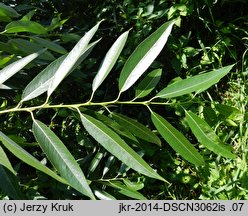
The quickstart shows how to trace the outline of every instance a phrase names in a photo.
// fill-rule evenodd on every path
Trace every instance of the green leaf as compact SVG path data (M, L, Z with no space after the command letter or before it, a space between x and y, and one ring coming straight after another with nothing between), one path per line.
M59 172L62 177L74 188L83 194L91 198L91 199L95 199L95 198L82 171L81 169L72 155L59 138L44 124L38 120L34 120L32 129L35 137L42 149L45 153L50 161Z
M203 111L203 115L205 120L210 126L214 126L218 121L218 116L217 116L215 111L211 108L213 107L204 106Z
M196 137L199 142L207 148L217 154L228 158L235 159L236 157L235 155L231 153L230 148L230 146L226 146L219 138L214 132L208 124L202 119L195 114L190 111L185 110L186 116L186 120L190 127L193 133Z
M100 151L96 153L89 166L88 171L88 175L87 177L95 171L97 167L100 163L103 157L104 157L105 151Z
M135 89L135 98L141 98L147 96L156 86L160 80L162 72L162 69L156 69L152 71L138 84L138 85Z
M14 62L7 66L1 70L0 71L0 85L2 84L11 77L18 72L23 68L29 63L36 58L43 52L46 50L41 50L40 52L34 53L22 58L21 59Z
M66 57L66 55L64 55L54 61L49 65L31 81L26 87L23 92L21 102L27 101L32 99L42 94L47 91L57 70ZM89 45L86 50L74 66L69 73L70 73L87 57L90 53L94 47L99 41L98 39L97 41L90 44Z
M10 170L5 167L1 165L0 166L0 179L1 179L0 183L0 187L5 194L11 198L15 200L21 200L25 199L24 195L21 192L19 184L18 179Z
M176 129L167 121L162 117L154 112L151 113L152 121L159 132L162 136L175 151L177 152L184 158L197 166L200 166L204 164L204 160L203 158L194 146L189 142L185 136Z
M3 64L4 65L10 61L15 55L13 55L15 54L4 57L0 57L1 58L0 61L0 67L3 68Z
M140 182L132 182L128 179L123 179L123 181L127 187L131 189L132 190L136 190L134 191L141 190L143 187L144 189L144 183Z
M99 120L109 127L111 128L122 137L132 141L132 142L137 143L138 143L138 141L134 135L127 129L126 128L126 127L121 125L117 122L110 118L102 114L96 112L92 112L89 110L85 111L84 109L85 114L87 114Z
M92 137L98 142L108 151L128 166L136 171L152 178L155 178L164 181L166 181L151 168L140 156L121 139L116 133L101 122L88 115L79 113L81 118L81 120L85 128Z
M52 19L50 24L47 28L48 31L52 31L57 28L61 27L67 20L68 22L68 19L60 20L60 14L59 16Z
M12 21L13 20L9 17L5 16L0 16L0 20L1 22L5 22L8 23ZM0 32L0 34L1 34L5 32Z
M0 140L7 149L18 158L29 165L40 171L45 173L58 181L64 184L68 184L67 183L66 181L51 170L45 166L39 161L26 151L13 141L4 134L1 131L0 134Z
M20 16L21 15L17 13L13 8L2 3L0 3L0 17L8 17L15 18Z
M32 99L42 94L47 91L52 80L54 75L59 67L61 63L65 58L67 56L61 56L61 57L57 59L51 63L40 73L27 85L23 92L21 102L27 101Z
M163 48L167 41L169 35L172 29L172 27L176 20L172 20L163 24L163 25L147 38L141 43L138 46L128 59L125 64L121 72L119 80L119 88L120 92L123 92L130 88L148 68L159 54Z
M111 70L116 62L121 52L122 51L127 39L129 31L126 31L120 36L119 37L112 46L107 53L98 71L96 76L93 81L92 90L94 93L97 89L108 75Z
M149 142L154 143L160 146L161 146L161 142L159 138L149 129L142 124L135 120L124 115L115 113L111 113L114 120L118 122L119 124L123 126L133 134L137 137L143 140L145 140Z
M67 53L66 49L59 45L51 41L48 41L46 38L46 40L42 38L35 36L29 38L31 38L31 39L42 46L46 48L48 48L48 49L61 54L65 54Z
M191 93L192 92L201 92L207 89L218 82L222 77L223 77L232 69L233 65L228 65L230 66L223 67L214 71L198 75L179 81L168 86L159 92L156 96L156 97L163 98L171 98L180 96Z
M4 166L8 169L14 174L16 174L16 173L13 168L7 156L1 146L0 147L0 164Z
M13 21L6 26L5 29L4 33L12 33L27 32L37 34L47 34L47 32L45 28L43 26L36 22L32 21L23 21L19 20L21 21Z
M76 63L80 57L86 50L88 46L88 44L96 32L101 22L100 22L96 25L82 37L72 50L71 50L67 56L61 64L57 70L51 83L48 90L48 98L52 93L71 70Z
M216 104L214 105L217 111L226 118L234 120L240 120L242 118L242 114L240 110L234 107L228 105L220 104Z
M118 171L118 176L121 175L126 175L127 173L130 169L131 168L124 163L122 163ZM137 151L137 154L142 158L143 157L145 153L144 154L144 150L139 150L141 151Z
M26 15L21 18L21 21L30 21L36 12L36 9L34 10L29 11Z
M117 199L105 191L101 190L97 190L99 189L95 190L94 191L95 196L101 200L115 200Z
M27 54L31 54L39 51L40 50L44 49L44 47L34 43L30 42L30 41L18 38L19 39L12 39L8 41L8 44L16 50L17 52ZM40 59L48 61L52 61L56 59L55 58L50 52L46 50L39 56L39 60Z
M125 185L120 182L116 181L110 181L107 185L114 188L118 189L118 192L128 197L129 197L139 200L147 200L147 198L140 193L136 191L131 189Z
M4 43L0 41L0 49L3 53L4 52L8 53L14 56L16 55L14 54L18 54L18 55L20 54L17 49L17 48L13 46L13 45L9 43L9 40L8 43Z
M113 165L116 159L113 155L110 155L105 163L105 165L103 169L102 179L107 173L108 173L110 169Z

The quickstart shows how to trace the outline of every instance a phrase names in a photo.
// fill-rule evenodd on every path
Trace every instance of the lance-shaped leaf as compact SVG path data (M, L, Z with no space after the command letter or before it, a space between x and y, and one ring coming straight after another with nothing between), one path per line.
M13 8L2 3L0 3L0 17L11 17L15 18L20 16L21 15L17 13Z
M226 118L234 120L240 120L243 116L240 110L234 107L223 104L216 104L214 105L216 109L220 114Z
M139 45L131 55L126 62L121 72L119 82L119 88L120 92L123 92L130 88L148 68L155 59L159 54L163 48L167 41L169 35L172 29L173 24L175 23L175 19L171 21L167 22L164 24L140 44Z
M116 62L126 42L128 35L129 31L126 31L120 36L119 37L115 42L107 53L100 67L96 76L93 81L92 90L94 93L97 89L108 75L111 70Z
M27 101L32 99L42 94L47 91L52 80L54 75L59 67L61 63L65 58L67 56L61 56L61 57L57 59L51 63L40 73L26 86L23 92L21 102Z
M137 191L135 190L133 190L128 187L120 182L116 181L110 181L109 183L105 183L105 185L112 187L118 190L118 192L128 197L130 197L134 199L141 200L147 200L147 198Z
M204 160L203 158L194 146L190 143L186 137L175 128L167 121L162 117L154 112L151 113L152 121L159 132L163 138L167 141L170 146L184 158L197 166L203 165L204 164Z
M101 151L100 149L100 151L96 153L93 159L92 159L90 164L89 164L87 177L89 177L96 169L98 167L106 152L105 150Z
M16 55L13 54L5 57L1 57L0 60L0 67L3 68L3 64L4 65L10 61L12 59L14 59L12 58ZM0 48L1 50L1 45ZM3 51L2 49L1 51Z
M23 39L19 38L15 39L12 39L8 41L8 45L12 48L10 49L14 49L14 53L18 53L23 54L21 53L30 54L35 53L39 51L40 50L44 49L44 47L35 43L31 42L28 40ZM46 51L41 54L40 54L38 58L44 60L49 61L53 61L56 59L52 54L52 53L46 50Z
M231 152L231 147L224 144L206 122L195 114L190 111L185 110L186 116L186 120L191 129L193 133L200 143L210 150L217 154L228 158L235 159L235 155Z
M198 75L176 82L168 86L159 92L156 96L156 97L165 98L171 98L180 96L191 93L192 92L201 92L207 89L218 82L222 77L223 77L232 69L233 65L230 65L210 72Z
M101 200L116 200L116 198L105 191L101 190L97 190L99 189L95 190L94 191L95 196Z
M96 32L100 24L100 22L96 25L82 37L76 45L69 53L57 70L51 83L48 90L48 98L52 93L71 70L78 60L82 54L87 48L88 44Z
M14 21L8 24L5 28L5 33L10 33L27 32L37 34L46 34L47 32L47 30L40 24L36 22L32 21L25 21L21 20L19 21Z
M155 178L164 181L166 181L151 168L140 156L121 139L117 133L116 135L116 133L101 122L88 115L79 113L81 118L81 120L85 128L92 137L98 142L108 151L128 166L136 171L152 178Z
M21 102L27 101L32 99L42 94L47 91L55 74L59 67L66 57L66 55L64 55L54 61L49 65L31 81L26 87L23 92ZM90 53L94 47L99 41L99 40L98 40L90 44L89 45L85 51L74 66L69 73L70 73L87 57Z
M16 174L16 173L13 168L7 156L1 146L0 147L0 164L4 166L8 169L14 174Z
M67 53L66 49L59 45L51 41L46 40L42 38L35 36L31 37L32 40L41 45L47 48L48 48L48 49L61 54L65 54Z
M46 50L42 50L36 53L31 54L23 58L12 63L4 68L0 71L0 85L2 84L11 77L18 72L23 68L29 63L37 57L43 52Z
M142 182L133 182L126 178L127 179L123 179L123 181L127 187L133 190L137 191L138 190L142 190L140 189L144 188L144 183Z
M110 169L113 165L115 163L116 159L113 155L110 155L105 163L105 165L103 169L102 179L107 173L108 173Z
M67 182L62 178L55 173L47 167L45 166L39 161L26 151L17 144L4 134L1 131L0 134L0 140L7 149L18 158L29 165L42 172L43 172L52 177L58 181L62 183L67 184Z
M44 124L38 120L34 120L32 129L35 137L42 149L45 153L50 161L59 172L62 177L74 188L83 194L91 198L91 199L95 199L95 198L80 167L72 155L59 138Z
M139 138L158 145L161 145L161 142L159 138L149 129L142 124L124 115L115 113L111 113L114 120L118 122L119 124L123 126L133 134L137 137Z
M84 110L84 113L89 115L97 119L102 122L106 125L111 128L118 134L123 138L126 138L131 141L135 143L137 143L139 142L135 136L126 128L126 126L120 124L111 118L108 117L104 115L97 112L93 112L89 110Z
M0 179L1 179L0 183L0 187L5 194L11 198L16 200L25 199L24 195L21 192L19 184L18 179L10 170L5 167L1 165L0 166Z
M21 21L30 21L36 12L36 9L34 10L29 11L26 15L24 15L21 19Z
M135 89L135 98L141 98L147 96L156 86L160 80L162 72L162 69L156 69L152 71L138 84L138 85Z

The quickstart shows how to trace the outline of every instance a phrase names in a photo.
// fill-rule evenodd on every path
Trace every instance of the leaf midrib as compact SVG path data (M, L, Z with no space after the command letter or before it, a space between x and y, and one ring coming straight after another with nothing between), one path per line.
M230 152L222 146L223 144L219 142L219 145L216 145L215 142L214 142L210 139L208 137L204 132L198 125L196 121L195 123L195 121L188 113L188 115L191 119L195 125L200 131L202 134L207 140L215 145L217 146L215 147L222 149L222 151L225 151L226 153L233 154Z
M22 99L22 101L26 101L28 97L28 101L31 94L31 97L33 94L34 96L37 91L38 93L40 88L41 90L43 86L48 85L49 81L50 83L53 78L52 76L50 79L45 82L44 82L40 85L38 85L40 86L31 92L27 94L29 95L24 96L26 97Z
M186 146L185 147L184 143L181 142L178 138L178 137L173 134L170 129L163 124L157 117L158 116L154 115L157 120L159 121L163 128L164 126L176 140L180 142L178 143L182 143L182 144L186 150L191 154L189 155L193 155L193 158L196 158L196 160L200 163L202 162L196 157L195 156L194 154L190 152Z
M52 142L52 145L56 151L59 155L62 160L65 164L70 170L73 175L80 184L81 186L81 184L80 181L78 181L77 176L76 177L74 172L72 172L71 167L72 166L68 166L68 165L63 158L60 153L57 149L56 146L55 147L53 143L50 139L50 138L45 135L47 134L43 132L45 131L38 125L36 121L34 121L36 125L40 128L42 132L45 136L46 137L47 137L47 138L50 142L51 144Z
M13 148L15 152L19 150L20 151L23 158L23 154L25 158L31 159L32 163L33 164L35 163L35 165L30 165L30 164L24 161L24 162L33 167L37 168L37 166L39 167L38 169L50 176L56 179L59 179L61 183L67 184L67 180L65 180L61 177L59 176L47 167L44 165L37 159L24 150L19 146L17 146L14 144L12 144L12 142L15 143L12 140L8 141L7 139L3 137L3 135L1 136L4 141L1 142L6 142L12 147L10 148L6 146L6 147L10 152L12 148ZM20 157L16 156L17 155L13 153L15 156L19 158Z
M140 65L148 55L152 55L150 53L154 48L155 47L161 42L159 41L162 41L164 33L166 35L168 28L162 33L162 34L159 38L145 54L136 65L132 70L128 77L124 83L122 89L119 91L122 92L128 89L127 88L126 86L128 86L127 83L131 82L128 80L132 79L133 76L130 76L134 74L134 72L133 71L138 69L136 68L141 66ZM169 35L168 35L165 41L165 44L167 40L169 36ZM155 59L157 57L156 55ZM146 67L146 69L145 72L147 69ZM137 82L137 79L136 80Z
M123 146L118 144L118 142L117 142L110 136L101 129L97 127L89 120L80 113L81 116L93 125L96 129L101 131L105 136L110 137L111 141L115 143L117 143L117 145L121 147L126 153L127 151ZM133 157L133 153L132 152L127 154L130 154L135 161L139 163L138 164L142 167L142 166L146 166L145 167L146 170L147 168L149 172L149 174L150 172L153 177L156 173L151 172L149 169L153 169L148 165L148 167L146 168L147 164L143 165L141 164L139 160L138 160ZM122 142L126 145L126 144L122 139L118 137L121 141ZM131 148L129 149L132 151L134 151ZM137 155L135 155L139 157L141 156Z
M156 81L157 76L154 76L146 86L145 88L147 89L140 90L142 91L136 96L134 97L136 98L140 98L140 95L142 95L142 93L147 91L150 90L146 88L151 86L151 82L152 84L155 79ZM157 75L157 74L156 73L156 75Z
M210 79L206 79L202 82L198 84L192 85L194 86L189 86L186 88L184 88L180 90L180 89L176 91L171 92L162 94L160 95L161 94L156 95L160 97L163 96L169 97L171 94L181 93L180 92L193 88L194 88L198 86L200 86L204 84L209 82L209 80L213 79L221 75L218 73L216 75L212 75L214 76L209 78ZM174 85L178 84L176 83L174 84L172 85ZM207 73L203 75L209 74ZM170 87L169 85L168 88ZM185 80L187 80L186 78Z
M136 128L136 130L143 132L141 133L146 133L146 135L148 135L152 141L153 140L156 144L157 143L159 142L155 141L155 139L151 134L147 134L146 131L144 131L140 128L138 127L134 124L133 123L132 121L129 121L122 117L122 116L115 114L113 115L115 115L122 119L123 121L127 122L127 123L132 125L132 126ZM147 129L149 130L148 127Z

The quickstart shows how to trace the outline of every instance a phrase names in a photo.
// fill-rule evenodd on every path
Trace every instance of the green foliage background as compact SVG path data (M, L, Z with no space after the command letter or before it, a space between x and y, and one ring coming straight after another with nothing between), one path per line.
M100 20L104 19L93 39L102 38L90 54L62 83L50 99L50 104L72 104L85 102L90 98L92 82L106 53L119 35L130 29L128 40L115 65L110 74L96 92L93 100L97 102L110 101L118 97L118 81L121 70L130 55L141 42L168 20L176 19L176 23L165 47L147 71L159 68L163 71L159 82L150 95L155 95L168 84L197 75L203 72L235 64L230 73L213 86L200 94L187 94L170 100L170 106L160 106L152 105L152 110L162 116L176 128L199 150L205 161L205 166L195 166L183 158L162 139L162 147L137 137L140 145L133 145L132 142L126 142L160 175L170 183L150 178L127 167L108 152L91 137L81 124L80 117L73 110L65 108L40 109L35 111L35 118L40 120L50 128L62 141L79 164L98 199L248 199L247 170L248 119L247 110L247 71L248 25L247 4L245 0L236 1L222 0L213 1L209 0L192 1L188 0L169 1L159 0L134 1L130 0L118 1L81 0L67 1L60 0L52 1L15 1L5 0L1 2L15 9L19 15L0 15L0 69L4 68L9 64L44 47L31 37L36 36L55 43L61 47L47 50L22 70L4 83L13 89L9 90L0 89L0 111L16 106L20 101L23 89L42 70L53 61L70 50L85 33ZM89 199L72 188L29 166L11 154L5 147L1 145L18 175L13 175L4 166L0 166L1 189L0 194L1 199ZM51 162L40 148L32 132L32 118L28 112L11 112L6 114L0 114L0 130L15 142L48 167L54 170ZM226 158L207 149L199 142L190 129L184 109L197 114L201 118L205 120L221 141L231 148L236 157L234 159ZM111 111L122 114L143 124L161 138L158 128L154 126L147 108L139 105L112 104L108 106ZM28 31L14 32L4 32L9 23L20 20L24 15L28 19L41 25L48 31L42 33L40 28L35 32ZM102 114L108 116L106 110L98 106L92 106L90 110L83 107L80 111L91 116ZM42 104L46 99L46 94L25 103L25 108ZM121 101L128 101L134 99L136 83L130 90L122 94ZM6 174L13 184L6 184ZM150 100L150 96L144 98Z

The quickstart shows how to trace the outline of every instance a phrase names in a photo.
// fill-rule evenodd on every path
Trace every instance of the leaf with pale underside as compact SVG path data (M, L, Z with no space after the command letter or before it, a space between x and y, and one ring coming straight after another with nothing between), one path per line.
M101 22L100 22L96 25L82 37L79 41L69 53L60 65L56 72L52 81L49 86L48 91L48 97L49 97L71 70L78 60L84 51L86 50L89 43L92 38L96 32Z
M74 188L83 194L91 198L91 199L95 199L95 198L82 171L75 159L59 138L44 124L38 120L34 120L32 129L35 137L42 149L45 153L50 161L53 165L59 172L62 177Z
M139 155L120 138L120 136L101 122L88 115L79 113L83 124L88 133L108 151L128 166L136 171L152 178L158 179L167 182L167 181L155 172Z
M12 88L3 84L1 84L0 86L0 90L1 89L9 90L12 89Z
M1 131L0 133L0 140L7 149L18 158L27 164L42 172L43 172L60 182L66 184L67 184L66 180L65 180L59 176L54 172L44 165L30 154L21 147L16 143L4 134Z
M200 153L197 150L188 140L184 135L175 128L166 120L161 116L154 112L152 112L151 115L153 124L154 124L158 131L161 135L168 143L172 148L184 158L197 166L203 165L204 164L204 160Z
M94 192L95 196L101 200L116 200L116 198L108 193L106 191L102 190L95 189Z
M195 114L190 111L185 110L186 116L186 120L190 127L193 133L199 142L207 148L217 154L228 158L234 159L237 157L232 153L231 152L231 147L224 144L207 123L202 119Z
M111 70L116 62L121 52L122 51L127 39L129 31L126 31L120 36L119 37L112 46L107 53L98 71L96 76L93 81L92 88L92 90L94 93L108 75Z
M54 76L60 65L66 57L66 55L64 55L54 61L49 65L32 80L26 87L23 92L21 102L27 101L39 96L40 95L47 91ZM98 40L94 42L90 44L89 44L87 48L74 66L69 73L69 74L86 58L90 53L94 47L99 41L100 40Z
M222 77L223 77L232 69L233 65L230 65L210 72L198 75L185 79L181 80L170 85L165 88L159 92L156 96L156 97L163 98L171 98L180 96L191 93L192 92L201 92L207 89L218 82Z
M171 31L173 26L176 20L172 20L163 24L163 25L147 38L140 44L138 46L131 55L126 62L121 72L119 80L119 88L120 92L123 92L129 89L140 77L148 68L159 54L163 48L166 43Z
M42 50L36 53L31 54L16 61L7 66L1 70L0 71L0 85L4 83L7 80L18 72L23 68L29 63L36 58L42 53L46 50Z

